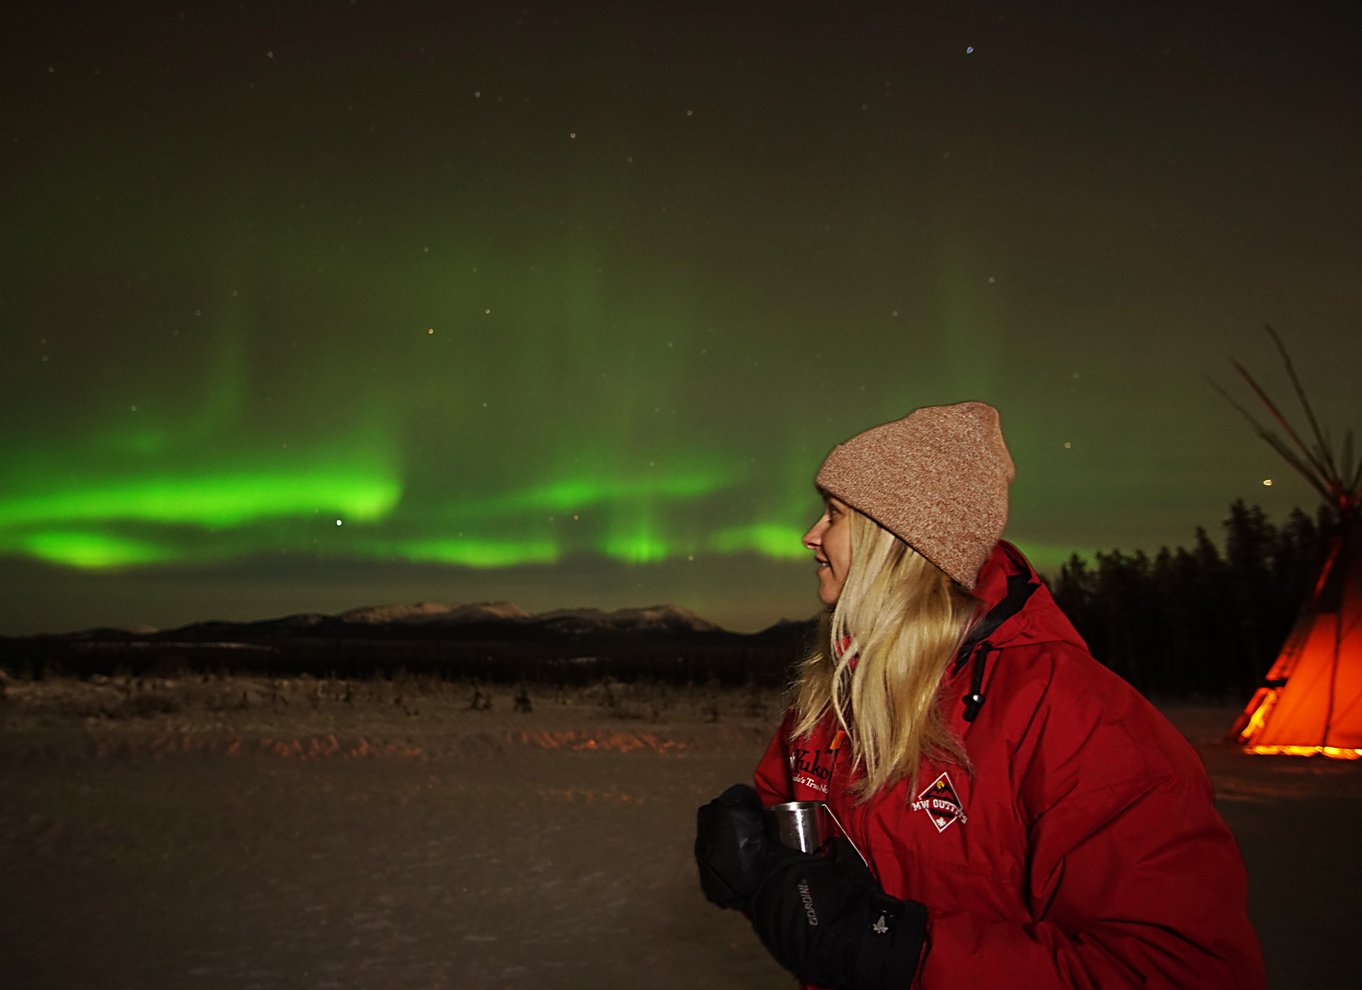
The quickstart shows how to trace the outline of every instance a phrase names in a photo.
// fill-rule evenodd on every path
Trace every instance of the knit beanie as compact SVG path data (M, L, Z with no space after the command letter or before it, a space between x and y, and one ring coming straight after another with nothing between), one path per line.
M973 589L979 572L1005 528L1008 509L1008 486L1016 473L1001 432L997 410L985 403L973 401L944 406L918 408L901 419L872 428L833 448L816 475L817 487L855 508L909 544L966 589Z

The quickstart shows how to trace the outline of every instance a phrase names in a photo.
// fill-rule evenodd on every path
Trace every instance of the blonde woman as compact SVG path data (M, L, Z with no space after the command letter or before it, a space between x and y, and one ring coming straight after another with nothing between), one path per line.
M1193 749L1140 695L1095 660L1020 552L1001 541L1013 468L993 407L969 402L923 409L867 431L834 448L815 477L826 509L804 538L817 566L820 600L827 606L813 650L799 670L794 703L756 771L755 786L737 785L699 811L696 854L703 892L714 903L743 910L773 957L808 985L864 990L896 987L1258 988L1266 985L1260 951L1247 917L1245 873L1236 844L1214 808L1209 781ZM816 856L786 850L764 836L762 806L794 800L826 801L851 838Z

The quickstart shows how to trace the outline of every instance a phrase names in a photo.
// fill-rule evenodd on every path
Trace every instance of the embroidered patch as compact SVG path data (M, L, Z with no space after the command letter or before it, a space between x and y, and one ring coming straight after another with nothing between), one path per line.
M951 782L947 772L943 772L937 779L920 793L910 806L913 811L926 811L930 820L939 833L957 821L963 824L968 820L960 800Z

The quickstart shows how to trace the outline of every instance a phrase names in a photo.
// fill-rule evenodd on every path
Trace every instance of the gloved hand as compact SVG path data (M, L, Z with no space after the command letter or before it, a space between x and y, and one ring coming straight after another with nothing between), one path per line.
M752 786L739 784L731 787L721 795L698 810L695 852L702 890L708 900L720 907L747 910L748 901L763 877L767 847L771 844L764 834L761 801Z
M778 962L802 981L824 987L863 990L903 990L911 985L925 938L927 909L917 902L900 900L885 894L848 841L836 839L827 857L807 855L767 842L762 880L749 902L753 928Z

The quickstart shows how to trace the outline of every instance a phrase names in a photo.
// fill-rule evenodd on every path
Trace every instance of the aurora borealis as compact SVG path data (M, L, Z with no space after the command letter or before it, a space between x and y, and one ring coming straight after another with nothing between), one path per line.
M975 397L997 404L1018 470L1009 535L1045 569L1075 552L1184 543L1241 497L1279 513L1312 500L1206 382L1233 383L1230 354L1288 398L1263 322L1282 331L1326 423L1358 424L1357 370L1362 353L1362 117L1357 12L1345 4L1148 6L1124 16L1083 5L872 3L841 14L810 5L341 3L27 4L4 31L6 231L0 305L5 345L0 384L0 634L251 617L402 601L511 599L527 609L678 603L736 629L812 612L814 580L798 538L816 510L811 474L833 442L920 405Z

